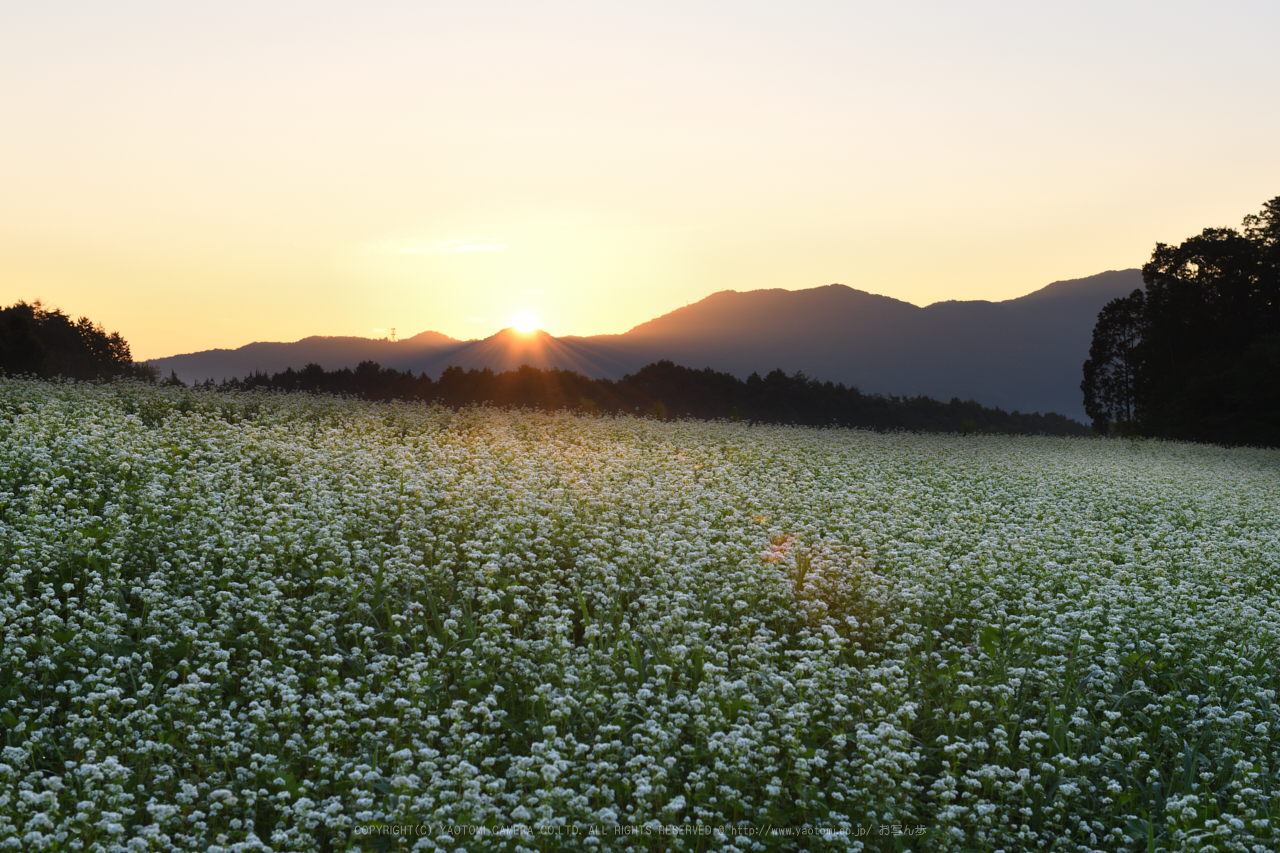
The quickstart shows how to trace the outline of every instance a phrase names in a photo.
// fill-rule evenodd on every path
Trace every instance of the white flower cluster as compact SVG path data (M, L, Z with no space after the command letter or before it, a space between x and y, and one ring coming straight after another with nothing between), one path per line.
M469 849L477 827L528 827L486 835L485 849L790 849L799 833L811 849L893 849L904 842L866 826L923 826L911 843L934 849L1274 849L1280 842L1280 713L1276 701L1280 647L1280 453L1149 442L896 434L364 403L345 399L0 380L0 850L327 850L377 843L397 848Z

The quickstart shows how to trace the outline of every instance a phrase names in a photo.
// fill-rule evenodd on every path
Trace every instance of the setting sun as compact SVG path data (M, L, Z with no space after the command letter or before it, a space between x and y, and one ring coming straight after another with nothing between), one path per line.
M522 312L514 316L511 322L513 328L522 333L527 333L535 331L538 327L538 318L532 314L526 312Z

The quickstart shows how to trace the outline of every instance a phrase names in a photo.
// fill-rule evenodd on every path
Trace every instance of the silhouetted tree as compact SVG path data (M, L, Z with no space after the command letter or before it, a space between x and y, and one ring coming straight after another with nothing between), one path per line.
M1135 290L1128 296L1112 300L1101 310L1094 332L1088 360L1084 365L1084 378L1081 385L1086 413L1091 418L1094 431L1104 435L1114 427L1123 433L1130 430L1134 419L1138 394L1138 350L1145 322L1145 297L1143 291Z
M1280 372L1270 368L1280 347L1280 197L1267 202L1259 214L1246 217L1242 229L1210 228L1178 245L1158 244L1143 271L1145 294L1111 302L1100 315L1082 385L1086 408L1099 432L1116 423L1145 435L1233 444L1280 444Z
M45 375L45 349L36 333L36 324L32 307L21 303L0 311L0 371L11 375L22 374Z
M118 332L108 334L100 323L96 325L86 317L73 320L59 309L47 309L38 301L29 304L21 301L0 311L0 371L10 374L26 373L42 377L60 376L83 380L132 376L141 378L156 379L157 371L147 366L134 364L128 345Z

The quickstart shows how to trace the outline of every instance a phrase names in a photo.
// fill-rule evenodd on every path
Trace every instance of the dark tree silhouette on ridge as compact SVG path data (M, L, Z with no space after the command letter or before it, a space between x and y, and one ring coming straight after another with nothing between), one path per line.
M666 420L672 418L727 419L736 421L930 431L1078 435L1089 432L1084 426L1061 415L1009 412L958 399L945 403L925 397L891 397L862 393L859 389L776 370L763 377L753 374L745 381L709 368L695 370L663 359L619 380L592 379L569 370L536 368L528 365L500 373L488 369L445 368L438 380L365 362L355 369L327 371L314 364L269 375L261 372L222 384L227 388L354 394L369 400L416 399L457 407L490 405L573 410L594 415L638 415Z

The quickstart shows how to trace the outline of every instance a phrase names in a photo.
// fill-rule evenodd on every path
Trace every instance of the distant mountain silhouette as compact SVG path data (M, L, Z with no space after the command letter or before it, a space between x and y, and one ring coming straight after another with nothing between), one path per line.
M517 369L524 364L542 369L555 368L572 370L591 378L618 378L642 366L628 356L617 357L605 347L594 344L595 338L568 337L556 338L541 330L525 333L507 328L487 338L435 351L422 361L406 365L411 369L437 377L447 366L482 369L487 367L497 372Z
M412 337L397 341L349 336L311 336L292 343L256 342L234 349L217 349L150 360L148 364L159 367L162 376L174 372L185 382L200 382L211 378L216 382L245 376L255 371L272 373L315 363L327 369L353 368L363 361L375 361L385 366L402 367L420 362L425 357L443 348L454 348L461 343L455 339L434 331L426 331Z
M534 367L571 369L593 378L617 379L661 359L695 368L709 367L741 377L777 369L855 386L869 393L969 399L1010 411L1053 412L1084 420L1080 381L1098 311L1110 300L1143 286L1139 270L1124 270L1051 284L1024 297L1003 301L946 301L923 307L836 284L804 290L723 291L649 321L619 335L553 337L543 332L523 334L507 329L480 341L460 342L431 332L397 343L354 338L311 338L292 344L253 344L234 351L218 350L152 361L166 374L172 369L186 381L247 375L254 370L274 371L315 362L326 368L354 367L364 359L437 377L449 365L510 371L524 362Z

